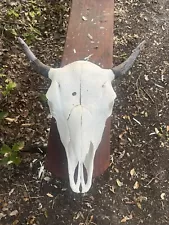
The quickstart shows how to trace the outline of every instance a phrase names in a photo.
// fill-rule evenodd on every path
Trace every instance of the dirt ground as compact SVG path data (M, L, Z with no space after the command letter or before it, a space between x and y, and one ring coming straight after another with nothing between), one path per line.
M7 111L9 116L0 123L0 142L10 145L18 141L24 141L26 146L21 153L22 163L18 166L9 165L0 167L0 225L69 225L117 225L121 224L138 225L169 225L169 117L168 113L169 107L169 0L115 0L114 57L114 63L117 64L123 61L131 52L140 41L146 40L146 47L130 72L123 80L118 80L113 84L117 94L117 98L112 116L111 147L111 162L108 170L100 177L93 180L92 189L86 194L80 195L71 192L67 181L57 180L46 170L39 179L39 172L43 167L45 155L45 148L50 125L49 111L44 97L49 83L31 70L15 39L17 35L24 36L31 45L35 52L45 63L59 65L63 50L71 2L64 0L57 3L53 1L27 0L13 1L1 0L0 5L0 29L1 33L0 46L0 62L1 72L16 82L17 86L6 98L0 93L0 111ZM0 84L4 87L6 78L0 77ZM36 15L32 15L32 11L36 11ZM10 11L15 8L15 12ZM16 12L20 13L19 17Z

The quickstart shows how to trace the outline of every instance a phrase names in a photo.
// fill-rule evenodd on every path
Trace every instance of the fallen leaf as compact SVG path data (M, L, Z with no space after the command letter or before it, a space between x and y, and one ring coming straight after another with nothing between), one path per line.
M147 201L147 197L143 196L138 196L137 199L137 201L142 202L143 201Z
M44 215L47 219L48 218L48 214L47 211L44 211Z
M123 135L126 134L126 130L124 131L119 135L119 139L123 140Z
M85 203L87 206L88 207L92 209L92 207L90 203L88 202Z
M149 79L148 75L144 75L146 81L149 81Z
M169 126L166 127L168 133L169 130Z
M159 131L156 127L155 129L155 133L158 134L159 134Z
M29 198L26 197L22 199L26 202L29 201Z
M49 197L53 198L54 196L51 194L49 193L45 194Z
M19 116L15 117L17 118L11 118L7 117L4 119L11 123L13 122L17 122L17 120Z
M36 218L35 216L32 216L29 221L29 225L30 224L32 225L36 223L34 223Z
M93 37L89 34L87 35L90 40L93 40Z
M165 195L167 194L163 193L160 195L160 196L163 201L165 199Z
M3 213L0 213L0 221L3 217L7 216Z
M72 218L75 220L79 219L81 217L83 220L84 218L84 217L81 211L80 211Z
M119 170L116 168L113 169L116 171L114 172L119 173Z
M130 174L132 177L136 175L135 169L134 168L130 170Z
M51 178L49 177L44 177L44 180L48 182L49 182Z
M113 186L111 186L109 190L114 193L115 193L115 187Z
M87 18L84 16L82 16L82 20L87 21Z
M14 191L14 187L13 190L12 188L10 192L9 193L9 197Z
M19 222L19 220L15 220L12 224L13 225L17 225Z
M138 208L142 209L141 203L140 202L136 202Z
M123 181L122 183L119 179L116 179L116 182L119 187L121 187L123 185Z
M3 206L2 211L5 211L3 212L10 210L6 207L4 207Z
M133 187L134 189L138 189L139 188L139 184L138 181L136 181Z
M15 210L11 212L10 215L11 216L15 216L19 213L18 210Z
M38 177L41 178L44 173L44 166L42 164L39 170Z
M128 222L127 221L132 219L133 218L132 214L128 216L126 216L121 220L121 224L122 223Z

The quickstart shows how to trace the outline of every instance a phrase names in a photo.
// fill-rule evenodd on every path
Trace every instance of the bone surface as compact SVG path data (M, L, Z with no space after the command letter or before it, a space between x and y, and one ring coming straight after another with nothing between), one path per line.
M68 162L68 168L70 184L73 191L78 193L81 192L83 193L88 191L91 186L93 169L94 158L97 148L101 141L107 118L111 115L114 102L116 95L112 87L111 83L114 77L114 75L111 69L103 69L93 63L85 61L77 61L62 68L56 69L50 69L49 76L52 81L51 85L47 93L47 97L51 113L56 120L61 140L65 148ZM75 171L77 167L77 181L75 178ZM87 176L85 181L84 170L85 169Z

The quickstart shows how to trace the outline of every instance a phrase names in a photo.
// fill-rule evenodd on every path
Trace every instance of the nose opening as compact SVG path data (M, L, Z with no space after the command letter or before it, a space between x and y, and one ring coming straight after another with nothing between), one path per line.
M82 192L82 185L86 185L87 183L88 177L87 170L84 164L80 164L79 161L75 169L74 174L74 182L77 186L79 182L79 191ZM80 167L81 165L81 169ZM81 180L81 182L79 181ZM80 180L79 179L80 177Z
M78 163L75 169L74 174L74 179L75 185L77 183L78 173L79 163Z

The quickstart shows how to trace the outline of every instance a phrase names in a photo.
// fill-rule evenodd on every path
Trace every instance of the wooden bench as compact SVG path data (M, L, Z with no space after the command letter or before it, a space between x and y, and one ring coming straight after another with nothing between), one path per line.
M104 68L112 68L113 41L114 7L114 0L73 0L72 3L71 11L68 29L64 52L61 65L63 66L70 63L75 61L84 59L94 63ZM67 163L66 154L63 146L60 140L59 135L56 124L54 119L52 118L51 128L49 138L48 144L48 148L46 160L46 168L54 175L58 177L68 177ZM109 165L110 157L110 125L111 123L110 118L107 121L101 143L100 144L95 156L93 176L97 176L101 174L106 170Z

